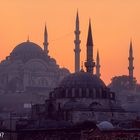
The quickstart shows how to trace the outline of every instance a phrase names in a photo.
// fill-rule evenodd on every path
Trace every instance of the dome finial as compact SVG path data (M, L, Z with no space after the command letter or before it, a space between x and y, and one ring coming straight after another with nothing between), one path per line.
M29 36L28 34L27 41L28 42L30 42Z

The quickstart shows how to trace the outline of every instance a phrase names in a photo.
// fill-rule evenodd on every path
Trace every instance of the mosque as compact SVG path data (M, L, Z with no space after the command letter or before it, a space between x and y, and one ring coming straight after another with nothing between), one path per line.
M0 65L0 106L3 108L7 109L16 110L19 106L19 111L23 106L28 107L32 102L32 104L36 103L40 103L45 100L49 96L49 92L51 92L54 88L58 86L59 82L67 75L69 74L69 70L65 68L60 68L55 59L49 56L48 41L48 35L46 26L45 25L44 38L44 49L43 49L38 45L35 43L30 41L29 39L25 42L21 43L14 48L10 55L6 57L6 59L1 62Z
M10 120L16 121L9 124L15 125L15 127L9 125L5 128L14 129L17 134L17 138L21 140L25 140L29 139L32 140L36 139L40 140L44 139L53 139L57 140L64 139L70 139L79 140L83 130L88 129L81 125L85 123L88 127L93 124L98 124L97 126L101 129L111 129L111 135L113 129L121 124L132 122L138 118L138 112L133 110L125 110L116 99L116 93L111 91L109 87L105 85L104 81L100 77L100 63L99 52L97 52L96 63L93 56L94 48L94 44L92 34L92 29L91 20L89 23L86 47L86 60L81 69L80 66L80 51L81 53L80 44L80 25L78 12L76 13L75 38L74 42L75 46L74 52L75 60L75 72L71 73L65 68L60 68L54 59L49 56L48 52L48 38L47 29L45 26L44 39L44 49L29 40L20 44L15 47L8 57L0 63L0 107L2 107L6 110L20 112L12 118L10 113ZM129 68L129 74L128 78L130 87L133 88L133 57L132 42L130 45ZM23 106L26 108L30 108L29 112L21 118L23 112ZM104 132L99 131L94 131L93 136ZM96 72L93 71L96 66ZM118 131L114 132L114 136Z
M97 122L106 121L112 121L112 120L116 121L131 120L136 119L137 114L134 112L128 112L123 109L120 104L119 105L116 101L115 93L111 91L110 90L100 78L100 68L99 53L97 53L96 65L95 63L93 57L93 49L94 47L92 33L91 21L89 21L89 25L88 32L86 47L86 60L84 64L86 71L83 70L83 67L80 71L80 38L79 19L78 12L76 18L75 43L75 50L74 48L75 56L75 72L67 76L60 82L59 86L54 89L50 94L49 99L45 100L45 104L37 104L32 107L32 117L36 120L40 120L41 117L43 119L65 121L75 123L87 121L93 121ZM94 74L94 67L96 66L96 74Z
M133 50L132 39L130 42L129 48L128 65L128 75L126 75L114 76L111 81L111 82L108 87L114 92L116 93L116 99L118 103L119 101L121 105L125 110L130 111L136 111L139 115L140 113L140 107L139 109L140 103L140 84L139 84L134 76L134 59Z
M89 120L95 121L112 120L135 119L137 114L133 112L127 112L116 102L116 98L115 93L110 90L100 78L100 65L99 52L97 52L96 64L93 58L94 44L93 42L91 20L89 23L88 33L86 47L86 60L84 64L86 71L80 68L80 51L81 53L80 45L81 41L80 36L79 16L77 11L75 30L75 42L74 40L75 47L74 51L75 55L75 72L71 74L66 68L60 68L57 64L55 60L49 56L48 41L48 35L46 26L45 25L44 38L44 50L38 45L28 39L27 41L17 45L6 59L0 63L0 107L6 110L18 111L23 112L23 108L32 108L32 117L37 120L41 118L40 114L44 114L41 116L49 119L55 119L68 121L75 122ZM94 71L94 67L96 67L96 74ZM130 66L134 65L132 63ZM132 75L133 73L129 73Z

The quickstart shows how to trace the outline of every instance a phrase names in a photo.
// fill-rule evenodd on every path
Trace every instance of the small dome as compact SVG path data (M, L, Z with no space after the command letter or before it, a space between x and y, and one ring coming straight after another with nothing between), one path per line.
M109 130L114 129L114 126L112 125L113 124L107 121L104 121L102 122L97 125L99 129L104 130Z
M102 80L100 79L95 75L89 74L91 73L83 72L78 72L76 73L70 74L64 78L60 84L60 87L65 88L93 88L91 89L96 88L105 88L106 86Z
M20 59L24 61L28 60L32 58L37 58L42 55L44 54L44 52L40 46L32 42L28 41L26 42L24 42L16 46L11 53L10 56L11 59Z

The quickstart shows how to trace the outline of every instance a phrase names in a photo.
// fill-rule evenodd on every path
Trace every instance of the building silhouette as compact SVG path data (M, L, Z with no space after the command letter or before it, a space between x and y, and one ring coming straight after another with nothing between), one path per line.
M127 111L116 101L116 93L111 91L105 84L100 77L100 63L99 52L97 52L96 65L95 64L93 55L94 47L92 32L91 21L89 21L86 49L86 58L85 65L86 71L83 70L83 65L80 71L80 41L79 37L80 33L79 26L79 17L77 12L76 20L75 41L75 73L70 73L66 68L61 68L57 65L55 60L49 56L48 41L48 35L46 26L45 25L44 38L44 49L29 40L16 46L7 59L1 62L0 67L0 82L5 92L0 98L0 104L5 94L11 101L13 97L20 102L16 106L27 101L35 99L33 104L31 104L31 110L28 118L18 119L15 133L17 133L17 139L24 140L28 139L32 140L36 139L40 140L55 139L55 140L66 139L70 140L89 139L99 138L99 133L101 139L112 137L120 135L120 132L127 135L127 132L123 129L119 131L114 131L114 125L118 126L122 122L132 121L136 120L138 114L133 111ZM134 79L133 74L133 58L132 43L130 43L129 66L129 76L127 76L128 85L131 87ZM131 136L135 136L135 132L131 130ZM112 131L109 136L107 132ZM94 73L94 68L96 68L96 73ZM21 100L24 96L26 100ZM39 99L43 96L43 100ZM20 98L17 98L19 94Z
M49 55L48 41L48 37L47 28L45 24L44 37L43 46L43 50L39 45L35 44L37 43L31 42L28 37L28 40L17 45L12 51L9 56L7 56L5 60L1 61L0 66L0 93L1 91L0 100L0 106L4 108L15 110L18 108L19 111L23 111L20 109L23 108L25 103L26 104L37 103L42 102L47 98L48 98L50 92L56 87L57 87L60 82L65 76L69 74L69 70L65 68L60 68L58 64L57 65L56 60Z

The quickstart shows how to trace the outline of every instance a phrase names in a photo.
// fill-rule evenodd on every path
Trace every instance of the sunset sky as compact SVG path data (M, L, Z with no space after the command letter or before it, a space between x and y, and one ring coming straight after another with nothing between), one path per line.
M94 61L96 58L97 49L99 50L101 61L101 77L107 85L113 76L118 75L128 74L128 55L130 38L132 38L133 43L134 57L135 57L134 62L135 69L134 74L139 83L140 81L140 0L0 0L0 60L3 60L13 49L16 45L22 42L27 40L27 36L30 35L30 40L38 44L43 48L43 40L44 26L46 22L49 36L49 54L56 59L58 64L62 67L67 67L72 73L74 70L74 38L75 20L77 8L79 12L80 22L81 37L80 35L81 43L81 61L85 61L86 57L86 44L88 25L88 21L90 17L92 24L93 37L94 43Z

